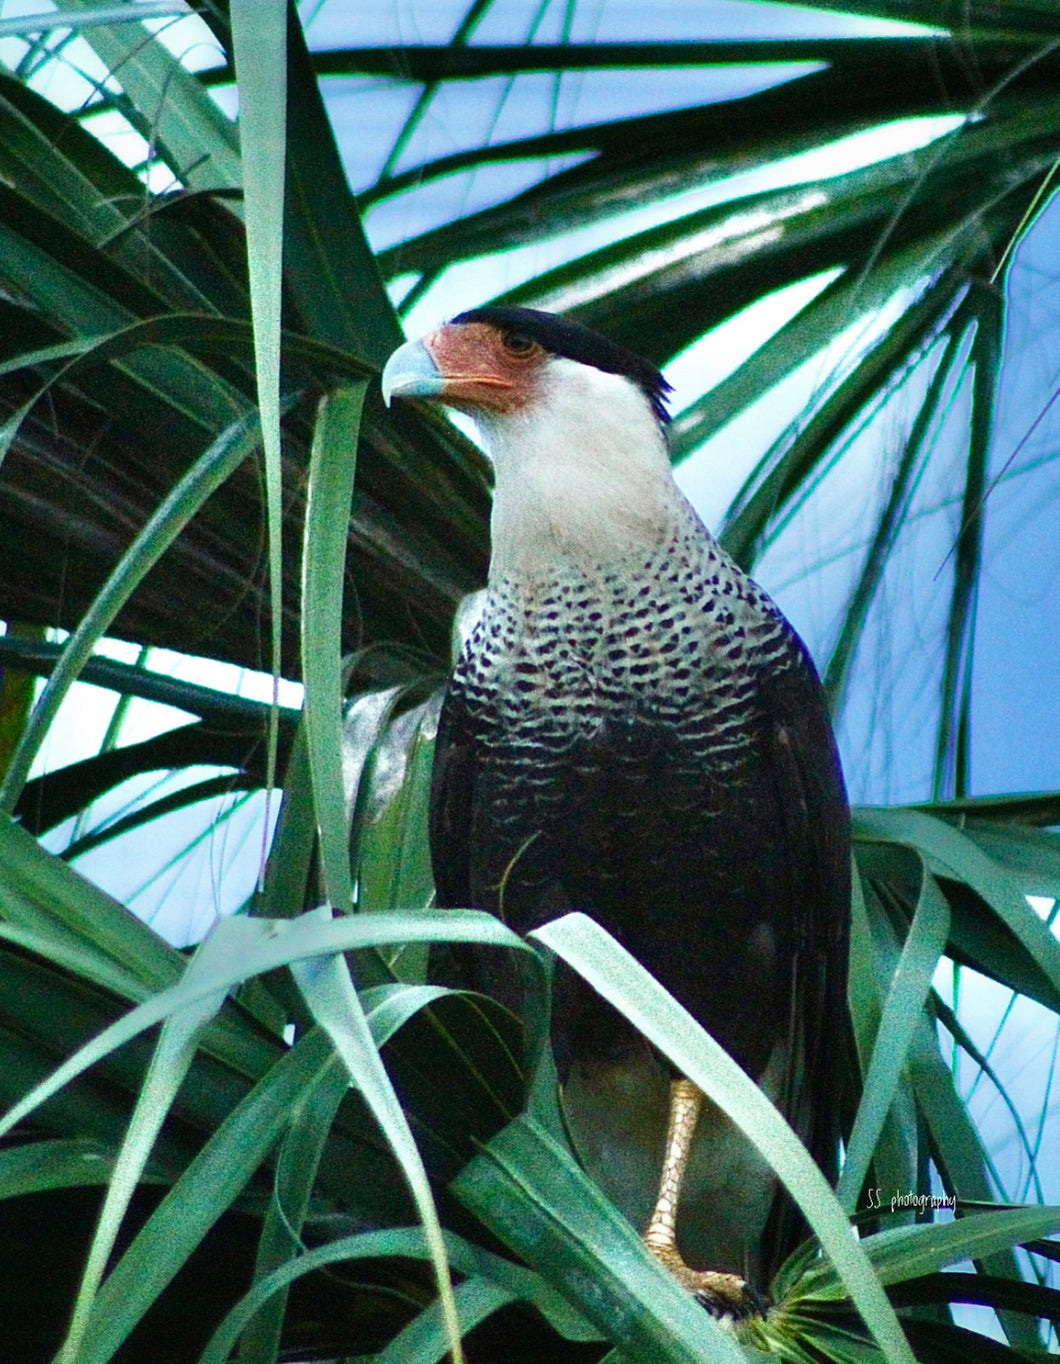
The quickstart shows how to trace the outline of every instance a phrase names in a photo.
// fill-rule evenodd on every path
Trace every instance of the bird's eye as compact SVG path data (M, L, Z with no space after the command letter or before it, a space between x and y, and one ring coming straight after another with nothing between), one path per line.
M508 331L503 334L502 343L505 350L511 355L521 357L526 356L533 352L537 346L536 341L526 333L518 331Z

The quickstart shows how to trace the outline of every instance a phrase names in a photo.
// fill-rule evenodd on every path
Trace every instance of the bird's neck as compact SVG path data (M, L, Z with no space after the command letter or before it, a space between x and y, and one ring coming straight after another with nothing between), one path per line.
M591 572L657 548L672 534L683 500L673 480L664 436L643 395L623 379L578 367L582 373L565 377L542 402L499 420L483 422L496 475L491 528L492 546L490 580L541 581L572 571Z

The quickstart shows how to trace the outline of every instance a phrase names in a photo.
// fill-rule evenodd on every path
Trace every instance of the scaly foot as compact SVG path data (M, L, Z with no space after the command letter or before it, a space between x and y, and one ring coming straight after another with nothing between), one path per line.
M676 1227L680 1190L695 1130L703 1104L703 1093L690 1081L683 1078L672 1082L667 1140L656 1206L643 1238L648 1250L719 1320L741 1321L765 1315L769 1304L750 1284L738 1275L710 1270L695 1271L686 1264L677 1246Z
M710 1270L694 1270L686 1264L676 1246L664 1246L648 1242L648 1249L698 1301L715 1317L722 1321L730 1320L736 1322L766 1315L769 1303L752 1285L738 1275Z

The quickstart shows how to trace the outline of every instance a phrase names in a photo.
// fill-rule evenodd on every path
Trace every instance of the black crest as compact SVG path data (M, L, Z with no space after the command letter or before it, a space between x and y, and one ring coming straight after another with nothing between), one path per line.
M589 365L605 372L623 376L637 384L647 397L658 420L664 423L670 420L665 398L672 388L658 369L646 359L595 331L557 315L529 308L499 306L478 308L463 312L453 319L454 324L481 322L504 330L525 333L551 354Z

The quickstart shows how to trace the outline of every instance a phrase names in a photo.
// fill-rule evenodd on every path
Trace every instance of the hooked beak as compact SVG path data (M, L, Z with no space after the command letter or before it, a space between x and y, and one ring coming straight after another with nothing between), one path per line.
M391 355L382 372L381 383L384 402L389 408L392 397L438 397L445 389L446 381L430 352L420 339L404 344Z

